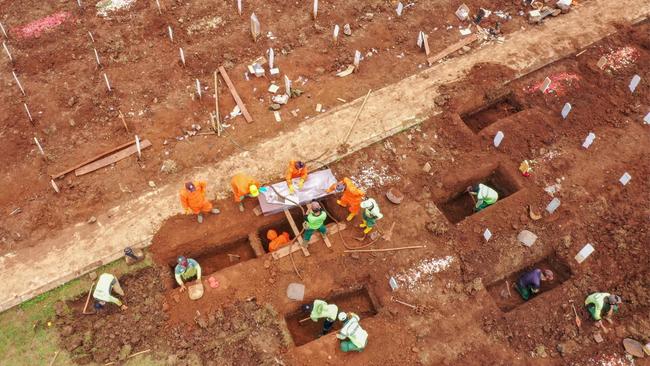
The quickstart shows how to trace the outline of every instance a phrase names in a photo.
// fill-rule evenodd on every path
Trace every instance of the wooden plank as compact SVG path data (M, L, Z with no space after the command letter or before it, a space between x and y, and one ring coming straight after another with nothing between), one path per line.
M252 123L253 119L247 110L244 104L236 90L234 85L230 79L224 67L220 65L219 70L231 93L234 99L242 112L244 117L248 123Z
M301 236L299 231L294 220L290 213L286 208L284 212L295 236L303 253L306 257L310 256L310 254L306 247L304 246L304 242L302 236Z
M442 59L450 54L459 50L463 47L475 41L480 37L475 33L449 46L442 51L431 57L427 59L429 66L433 65L436 62Z
M272 257L277 260L286 256L296 251L300 250L299 245L289 245L280 248L276 251L272 252ZM346 223L335 224L337 223L333 223L326 226L329 234L334 234L346 228ZM313 235L309 243L311 245L321 240L321 236Z
M105 157L101 159L75 170L75 175L80 176L94 171L124 159L131 155L137 153L137 148L134 143L133 145L128 147L113 154ZM150 140L145 140L141 142L141 150L151 146Z
M328 237L327 234L321 234L322 237L327 247L331 249L332 247L331 242L330 242Z
M256 257L261 257L265 255L266 253L261 242L261 240L257 232L251 232L248 236L249 242L254 252Z
M425 34L423 37L423 40L426 57L430 55L430 49L428 41L428 35Z
M94 157L74 166L74 167L68 169L55 175L50 176L54 179L59 178L73 171L91 163L99 159L134 144L136 143L134 141L130 141L130 142L120 145L102 153L95 156Z

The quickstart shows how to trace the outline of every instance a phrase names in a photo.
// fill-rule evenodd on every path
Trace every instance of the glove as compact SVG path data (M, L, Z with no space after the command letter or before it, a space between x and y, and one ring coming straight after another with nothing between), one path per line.
M293 194L294 192L294 188L292 184L291 186L290 184L289 189L290 194Z
M191 214L191 210L189 208L185 208L184 213L187 215Z
M298 187L300 188L298 189L302 189L304 184L304 179L300 179Z

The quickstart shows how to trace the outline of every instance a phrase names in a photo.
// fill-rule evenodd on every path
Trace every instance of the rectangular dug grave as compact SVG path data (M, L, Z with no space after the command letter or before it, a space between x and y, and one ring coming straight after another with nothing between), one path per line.
M249 242L247 237L222 245L215 245L208 248L197 255L193 256L189 255L188 258L194 258L201 266L203 275L208 275L228 267L257 257Z
M359 315L362 323L365 318L371 317L377 314L378 304L374 296L367 286L362 286L335 293L326 298L318 298L325 301L329 304L336 304L339 310L347 313L353 312ZM317 339L322 330L323 324L323 320L314 323L311 319L301 322L299 321L309 317L309 314L304 313L300 308L284 317L289 331L296 346L301 346ZM330 332L336 332L342 327L342 323L337 320ZM313 304L313 299L305 299L304 304Z
M451 223L455 224L474 214L474 210L475 204L470 194L466 192L467 186L481 183L486 185L497 191L499 197L497 203L509 196L518 191L519 187L513 178L509 176L501 166L499 166L486 177L474 179L457 187L458 191L446 200L436 202L436 206L447 218ZM489 207L483 210L489 210Z
M462 115L461 117L464 122L474 133L478 133L485 128L494 123L502 119L521 111L522 107L520 103L516 101L513 93L510 93L494 100L488 104L470 112Z
M506 277L493 283L487 287L487 290L499 308L504 312L509 312L526 303L517 291L514 286L521 275L533 269L539 268L543 270L548 269L554 272L554 277L553 281L543 281L539 292L529 298L528 302L543 296L548 292L568 280L572 275L570 268L563 260L558 257L556 253L552 254L530 266L524 267L510 274ZM506 285L507 280L508 288Z
M270 240L267 239L267 232L272 229L276 231L279 236L284 232L288 232L290 240L295 238L294 233L288 221L287 221L284 214L277 214L277 216L285 219L276 221L275 223L261 227L258 231L259 238L260 238L263 249L267 254L269 251L269 246ZM293 216L299 231L301 229L300 225L302 221L302 217L300 221L296 221L296 217L292 215Z

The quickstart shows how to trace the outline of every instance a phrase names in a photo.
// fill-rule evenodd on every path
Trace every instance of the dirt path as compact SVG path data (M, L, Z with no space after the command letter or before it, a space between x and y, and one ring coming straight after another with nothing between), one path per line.
M513 70L513 74L501 81L507 82L575 52L601 39L616 29L610 24L631 22L650 14L650 3L636 0L619 1L595 0L548 24L514 33L501 45L490 45L470 55L441 64L373 93L348 142L353 152L440 113L433 102L441 86L462 78L477 64L489 63L505 65ZM97 225L81 223L53 234L46 240L31 248L20 249L1 258L2 274L6 279L0 286L0 310L8 308L118 257L125 246L146 246L163 220L179 211L176 194L181 182L153 190L128 203L97 214ZM262 143L253 150L236 154L214 165L203 167L196 177L208 180L212 189L227 187L230 174L236 170L244 170L255 175L263 181L277 180L287 160L293 157L309 159L326 153L321 162L326 163L340 158L336 151L361 102L357 100L300 126L295 130ZM220 189L219 197L227 193Z

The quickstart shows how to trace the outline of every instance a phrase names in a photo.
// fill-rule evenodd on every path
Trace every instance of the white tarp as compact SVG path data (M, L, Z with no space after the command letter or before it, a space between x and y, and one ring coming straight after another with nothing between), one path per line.
M299 178L293 179L294 190L294 194L290 194L288 184L284 181L272 185L275 191L270 188L265 192L261 193L259 197L260 206L264 215L280 212L285 209L289 208L295 204L278 196L279 194L301 204L307 203L324 197L328 195L326 191L329 187L336 183L337 181L330 169L326 169L314 172L310 172L304 184L302 189L298 189Z

